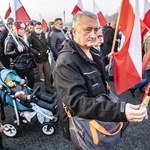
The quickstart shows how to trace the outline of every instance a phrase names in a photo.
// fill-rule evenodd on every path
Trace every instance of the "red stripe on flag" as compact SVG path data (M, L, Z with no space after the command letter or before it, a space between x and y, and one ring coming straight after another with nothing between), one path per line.
M107 22L101 11L97 14L99 22L101 26L105 26L107 23Z
M143 22L148 26L149 29L150 27L150 10L148 10L145 15Z
M31 20L24 7L23 6L21 7L17 10L16 11L16 20L20 20L26 23L27 22L30 20Z
M117 94L119 94L130 88L132 86L139 82L141 79L140 75L137 69L139 69L138 66L140 66L139 61L140 63L141 49L140 45L141 43L140 24L140 18L138 24L137 23L138 18L135 18L135 15L132 7L128 0L124 0L123 2L123 6L121 11L119 23L119 30L123 33L125 37L125 41L120 51L114 54L114 81L115 87ZM135 40L135 34L136 36L136 42ZM136 50L136 52L133 56L133 54ZM141 61L141 66L142 64L142 59ZM136 35L135 33L136 31Z
M77 13L79 11L83 11L77 6L76 5L71 14L73 15Z

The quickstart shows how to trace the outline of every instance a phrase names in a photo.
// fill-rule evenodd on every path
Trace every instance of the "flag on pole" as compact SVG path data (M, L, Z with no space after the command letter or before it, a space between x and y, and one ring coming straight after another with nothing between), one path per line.
M39 15L40 21L42 24L42 31L45 33L47 25L47 23L41 15L40 13Z
M139 4L139 0L123 0L119 23L119 29L123 34L125 36L125 40L123 45L120 51L114 54L114 81L115 87L117 94L120 94L134 85L141 81L142 73L142 61L141 42L141 30L140 21Z
M27 22L30 20L31 20L28 14L25 9L20 0L13 0L13 3L12 12L14 20L20 20L26 23Z
M99 22L100 26L102 26L102 27L106 25L107 23L107 22L105 18L100 10L97 5L95 1L93 0L93 12L97 15Z
M4 18L6 19L10 16L11 12L11 10L10 1L8 4L8 8L5 14L5 17Z
M83 5L81 0L78 0L78 1L73 10L71 13L73 15L77 13L79 11L83 11Z

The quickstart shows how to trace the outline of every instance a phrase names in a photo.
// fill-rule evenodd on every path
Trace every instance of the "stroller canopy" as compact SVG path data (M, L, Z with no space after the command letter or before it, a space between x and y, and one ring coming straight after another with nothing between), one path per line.
M0 72L0 84L6 87L9 93L10 91L10 90L8 86L6 85L4 81L6 77L10 78L12 81L19 82L21 81L21 79L18 75L14 70L6 69L2 69Z

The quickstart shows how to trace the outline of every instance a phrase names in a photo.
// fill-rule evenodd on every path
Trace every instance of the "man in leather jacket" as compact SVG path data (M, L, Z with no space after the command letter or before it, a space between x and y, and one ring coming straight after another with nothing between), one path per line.
M147 114L147 110L145 109L138 110L138 105L133 105L125 102L119 101L118 103L114 103L108 100L100 101L96 100L97 96L103 93L108 94L109 90L107 87L105 76L106 78L105 72L103 59L102 59L100 54L97 50L93 48L96 40L98 28L97 16L90 12L84 11L85 12L80 12L73 16L73 28L72 32L73 34L74 40L66 41L64 44L63 48L60 52L54 70L54 79L56 87L58 97L58 101L60 121L62 126L65 137L69 138L69 134L68 125L69 125L68 118L63 107L62 102L66 104L70 110L73 116L75 115L84 118L95 119L108 122L114 121L115 122L121 122L119 121L126 122L126 121L133 122L139 122L143 120Z

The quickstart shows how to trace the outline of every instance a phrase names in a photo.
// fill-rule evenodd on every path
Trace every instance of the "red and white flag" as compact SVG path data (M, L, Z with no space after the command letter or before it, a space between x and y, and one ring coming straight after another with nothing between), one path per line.
M25 9L20 0L13 0L13 6L12 4L13 8L12 6L12 12L14 20L19 20L24 22L25 23L29 21L30 20L31 20L28 14Z
M81 0L78 0L78 1L73 10L71 13L73 15L77 13L79 11L83 11L83 5Z
M141 81L142 73L142 61L141 42L141 29L140 20L139 5L139 1L141 0L124 0L120 16L119 25L119 29L123 34L125 36L125 40L123 45L120 51L114 54L114 79L115 87L117 94L120 94L134 85Z
M40 13L39 16L40 20L39 20L42 24L42 31L45 33L47 25L47 23L41 15Z
M98 7L94 0L93 1L93 12L97 15L99 22L100 26L102 26L102 27L106 25L107 23L107 22L104 16Z
M8 8L5 14L5 17L4 18L6 19L10 16L11 12L11 10L10 1L8 4Z

